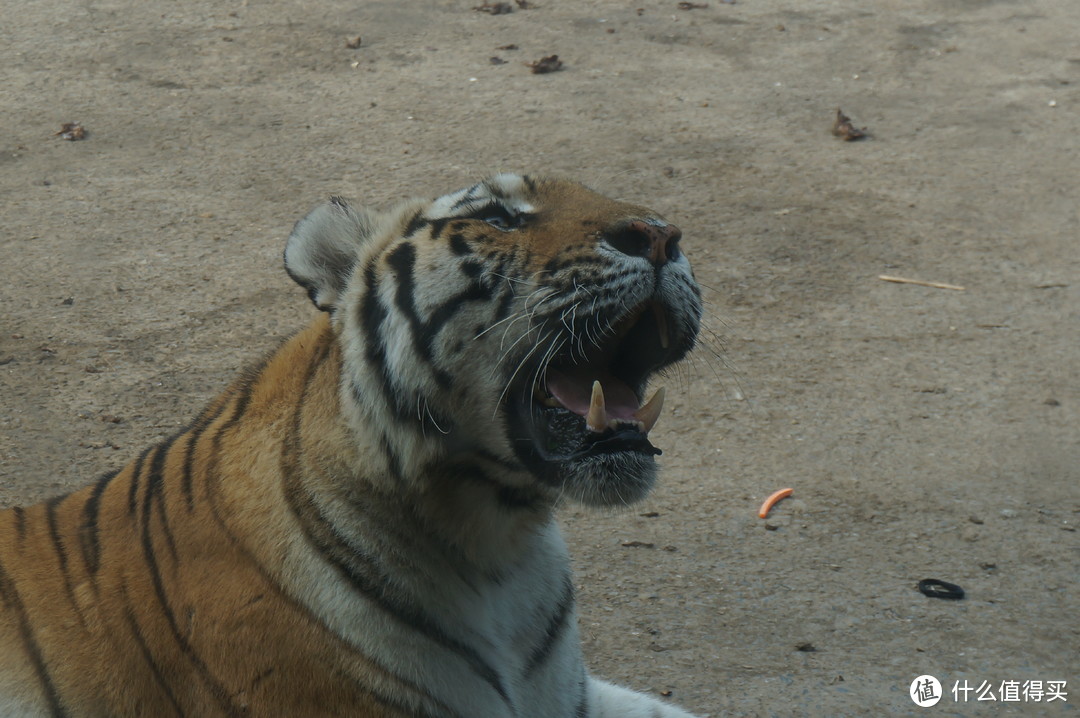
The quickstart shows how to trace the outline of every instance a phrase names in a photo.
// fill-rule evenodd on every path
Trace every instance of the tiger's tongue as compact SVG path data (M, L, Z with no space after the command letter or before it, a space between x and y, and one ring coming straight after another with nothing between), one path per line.
M626 384L609 373L584 365L580 365L561 371L549 366L546 375L547 390L567 409L583 417L588 414L591 402L593 381L601 382L608 419L636 420L635 414L638 410L638 400L632 389Z

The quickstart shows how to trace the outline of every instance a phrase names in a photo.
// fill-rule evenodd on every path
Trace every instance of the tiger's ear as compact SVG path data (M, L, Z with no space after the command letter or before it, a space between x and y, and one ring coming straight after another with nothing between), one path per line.
M359 247L372 232L373 226L372 218L366 210L357 211L339 197L331 197L329 202L318 207L296 224L287 242L284 254L286 272L306 290L313 303L322 311L331 311L335 309L344 292L357 261Z

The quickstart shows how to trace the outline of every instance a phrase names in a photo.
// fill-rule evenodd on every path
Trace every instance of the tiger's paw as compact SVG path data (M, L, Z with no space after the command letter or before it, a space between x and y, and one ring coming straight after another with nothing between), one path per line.
M589 718L696 718L698 717L678 707L637 692L596 679L590 679L589 704Z

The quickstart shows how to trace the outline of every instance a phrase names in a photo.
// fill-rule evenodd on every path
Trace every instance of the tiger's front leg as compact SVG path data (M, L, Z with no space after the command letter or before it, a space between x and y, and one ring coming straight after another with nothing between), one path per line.
M646 695L590 677L588 693L588 718L696 718L693 715L677 707L665 703Z

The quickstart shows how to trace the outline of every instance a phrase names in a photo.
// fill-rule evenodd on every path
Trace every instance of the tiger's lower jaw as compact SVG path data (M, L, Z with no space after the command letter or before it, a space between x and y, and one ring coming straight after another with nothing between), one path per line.
M553 478L557 481L565 495L583 504L591 506L610 506L629 505L644 499L654 486L657 475L656 461L649 454L621 452L596 455L574 461L562 462L555 470Z
M510 425L519 458L543 484L553 488L556 493L586 505L598 506L629 505L645 498L655 483L657 472L655 457L662 452L650 443L648 435L637 423L614 423L600 433L590 429L584 417L564 409L525 404L512 411Z

